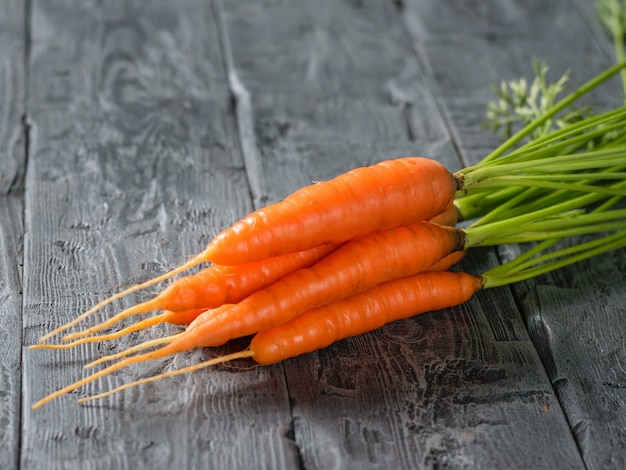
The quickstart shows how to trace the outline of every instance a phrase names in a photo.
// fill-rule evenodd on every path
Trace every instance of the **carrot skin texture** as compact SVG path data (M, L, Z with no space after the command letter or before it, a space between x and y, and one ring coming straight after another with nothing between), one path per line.
M167 311L162 314L160 323L169 323L175 325L185 326L190 324L194 320L201 314L208 310L206 309L202 308L181 312ZM456 264L466 255L466 251L456 251L446 256L431 266L427 271L445 271Z
M272 257L284 253L302 250L325 243L340 243L371 232L429 219L445 211L452 205L459 183L453 174L437 161L419 157L405 157L351 170L328 181L307 186L296 191L282 201L253 212L216 236L208 245L202 256L216 264L235 265Z
M225 303L237 303L249 295L279 280L288 274L297 270L311 266L336 249L338 245L326 243L306 250L281 255L264 260L234 266L216 265L203 269L196 274L179 278L154 298L145 304L153 304L154 309L161 309L176 312L214 308ZM458 219L458 210L453 206L429 220L429 222L449 226L455 226Z
M220 345L231 339L249 335L284 322L307 310L325 305L366 290L378 284L428 270L433 264L452 252L463 249L463 231L426 222L420 222L415 224L372 233L347 243L311 267L294 272L267 288L254 293L239 303L224 309L218 314L210 310L198 316L181 336L168 346L174 349L187 350L197 347Z
M237 303L249 295L279 280L288 274L297 270L311 266L336 249L337 245L326 243L316 247L242 265L227 266L223 265L214 265L201 271L194 275L186 276L176 280L154 299L147 301L156 304L157 298L160 304L154 308L169 310L173 312L187 312L191 310L202 311L228 303ZM458 210L453 206L432 218L428 222L454 227L458 219ZM452 259L460 260L462 256L458 254L452 254Z
M347 298L326 306L306 312L281 325L257 333L250 344L250 350L254 352L253 359L259 364L270 364L327 347L336 341L375 330L390 322L414 316L418 314L455 306L465 302L482 288L482 281L479 277L460 272L445 272L422 273L388 282L363 293Z
M229 266L215 265L204 269L194 275L186 276L176 280L153 300L156 305L158 298L158 309L163 309L175 312L181 312L192 310L213 308L226 303L237 303L252 293L277 281L286 275L297 270L311 266L335 249L337 245L323 244L306 250L290 253L242 265Z
M167 311L163 312L161 319L161 323L168 323L174 325L181 326L185 326L190 324L196 318L201 314L205 312L208 309L193 309L187 311L181 312Z

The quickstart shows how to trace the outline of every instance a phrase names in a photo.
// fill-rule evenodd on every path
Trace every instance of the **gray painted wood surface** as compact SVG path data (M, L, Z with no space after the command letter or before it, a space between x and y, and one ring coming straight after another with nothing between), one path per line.
M380 159L416 154L438 159L454 170L477 160L498 142L481 127L490 83L530 75L533 56L548 60L554 76L571 67L573 84L581 82L612 62L610 43L595 23L591 0L525 1L249 1L111 2L3 0L0 22L0 341L3 347L0 468L622 468L626 462L624 321L626 254L623 250L523 284L481 293L461 307L429 313L270 367L251 367L246 360L140 387L89 404L77 405L76 398L246 346L243 341L126 369L31 412L30 405L41 396L84 375L83 363L144 340L173 332L174 328L149 330L118 341L61 352L29 351L26 346L118 289L164 272L199 251L213 235L252 209L280 199L298 187ZM516 253L517 247L473 251L461 266L477 273ZM89 321L93 323L156 292L153 288L108 306ZM615 82L591 98L599 104L616 102L619 88Z
M0 1L0 46L0 355L2 359L0 366L0 468L16 468L18 464L21 435L20 408L21 395L22 315L22 281L23 245L24 177L27 143L23 126L26 80L24 60L26 49L25 19L23 6L17 1Z

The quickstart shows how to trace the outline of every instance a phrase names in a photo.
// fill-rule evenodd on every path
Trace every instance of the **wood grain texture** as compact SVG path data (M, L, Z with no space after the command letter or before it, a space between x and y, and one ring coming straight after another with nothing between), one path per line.
M200 250L212 235L252 209L211 3L202 1L174 2L122 2L45 1L33 3L30 107L35 135L27 176L26 223L28 234L25 255L25 344L33 344L42 333L68 320L119 288L167 270ZM209 352L200 351L120 372L32 413L29 406L44 395L87 374L80 369L86 361L167 332L157 329L114 343L82 347L67 352L29 351L24 358L24 387L22 468L253 468L292 468L297 459L287 435L290 419L285 385L278 367L241 371L227 367L144 387L85 406L77 406L75 398L114 386L136 377L178 367L205 357ZM102 311L89 324L122 308L148 293L122 301Z
M2 357L0 368L0 468L16 468L19 457L20 427L21 375L21 349L22 303L21 262L23 234L21 230L23 226L22 219L23 201L20 197L10 196L0 196L0 353Z
M546 2L499 1L474 3L458 2L431 2L415 1L407 2L406 21L416 45L427 61L461 150L470 163L478 160L495 142L479 128L486 100L491 98L484 84L524 76L531 78L531 59L536 57L547 60L555 77L571 68L571 86L585 81L612 63L612 45L595 21L595 2L587 0ZM530 335L540 355L587 468L622 468L626 462L624 381L625 321L623 303L625 293L624 272L626 249L615 252L511 288L518 301ZM621 87L615 78L586 101L599 106L617 104ZM500 259L505 260L520 250L515 248L501 248Z
M476 2L451 1L443 2L411 0L405 2L404 20L416 50L423 59L442 104L461 153L467 164L475 163L501 142L498 137L482 130L486 103L494 97L488 85L525 77L529 82L533 79L532 59L546 61L549 67L548 79L555 80L569 69L571 73L568 84L570 89L587 80L612 63L609 54L599 46L596 35L592 34L592 18L583 18L571 0L558 0L553 2L512 0ZM600 106L604 103L614 104L615 87L608 86L591 95L585 101Z
M530 58L548 59L552 78L572 67L572 84L579 83L612 62L611 45L593 20L593 0L449 0L323 0L314 2L191 0L173 2L42 0L0 0L0 261L0 352L5 355L0 372L0 468L260 468L311 469L350 468L623 468L625 463L624 277L626 262L624 250L513 287L481 292L465 305L390 324L379 330L270 367L254 367L246 360L139 387L88 405L76 405L77 398L247 346L246 338L216 349L196 351L117 372L33 412L29 406L44 395L85 375L82 364L136 343L176 331L173 327L150 330L116 341L59 352L19 350L50 329L69 320L115 291L163 272L199 251L211 236L252 209L280 199L296 188L378 160L413 154L439 159L453 170L479 159L499 142L480 127L491 83L531 75ZM510 257L518 247L474 250L461 265L476 274ZM156 292L156 288L112 304L84 324L92 324ZM615 81L589 100L600 105L614 101L620 85ZM32 126L28 141L21 120L25 111Z
M0 363L0 468L16 468L19 459L21 379L22 280L23 224L24 173L26 157L26 133L23 125L25 78L24 58L26 51L26 40L24 16L25 8L21 1L1 0L0 5L0 100L0 355L3 359Z
M294 422L294 434L305 468L430 468L438 466L484 468L583 466L566 422L512 297L505 290L479 296L464 307L389 325L380 331L339 343L320 352L285 362ZM403 15L389 2L323 2L295 4L279 0L259 3L224 2L223 14L231 45L233 70L248 93L256 131L255 136L269 200L278 199L301 184L330 177L348 168L399 155L420 154L441 160L452 169L460 165L426 73L403 26ZM487 251L463 264L479 272L495 260Z

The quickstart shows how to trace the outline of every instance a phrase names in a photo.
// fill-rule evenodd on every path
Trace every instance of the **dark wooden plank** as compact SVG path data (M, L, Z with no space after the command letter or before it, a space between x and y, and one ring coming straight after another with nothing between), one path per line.
M430 65L460 147L470 161L475 161L496 142L479 129L485 100L490 98L484 84L529 75L531 56L546 59L556 75L571 67L573 84L586 80L612 63L612 46L595 21L595 2L589 0L544 2L498 1L477 3L455 2L432 2L433 8L421 1L407 2L407 26ZM532 339L540 355L587 468L623 468L626 462L624 391L626 372L624 368L624 310L626 249L607 255L513 287ZM607 103L613 106L619 103L620 85L614 81L594 95L592 101L599 104ZM511 247L501 249L501 258L505 260L519 252L519 248ZM453 58L467 58L456 62Z
M163 1L133 4L127 2L33 1L30 107L35 135L27 176L26 222L28 229L25 256L25 344L33 344L42 333L69 320L116 289L165 271L200 250L212 235L252 209L211 2L189 0L184 2ZM228 367L143 387L84 406L76 405L76 398L116 386L130 379L195 362L209 355L209 351L199 351L117 373L33 412L29 407L36 399L87 374L80 367L87 361L166 332L162 330L145 332L110 344L86 345L67 352L29 351L24 357L24 387L22 468L294 468L298 458L288 436L290 417L284 381L278 367L242 371ZM92 322L103 318L136 300L146 298L144 293L104 309Z
M20 1L2 0L0 4L0 97L0 354L2 358L0 365L0 468L17 468L19 456L20 437L21 347L22 306L21 285L21 269L23 246L23 218L24 172L26 149L26 138L23 124L24 108L24 89L25 73L24 62L26 39L24 18L25 8Z
M580 458L564 417L512 297L504 290L494 294L483 293L464 306L393 324L371 334L344 341L329 348L285 363L294 418L294 434L305 467L319 468L522 467L581 467ZM257 157L263 170L262 199L276 200L302 184L331 177L347 168L408 154L421 154L439 159L453 169L460 165L432 92L428 74L422 69L403 27L403 18L392 2L291 2L276 0L256 3L224 2L224 18L232 55L232 76L251 104ZM490 250L482 250L465 261L463 265L479 271L496 262ZM462 60L455 55L447 60Z

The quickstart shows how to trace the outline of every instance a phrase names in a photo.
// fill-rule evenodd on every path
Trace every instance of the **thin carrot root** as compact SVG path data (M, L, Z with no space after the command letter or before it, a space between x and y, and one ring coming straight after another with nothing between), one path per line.
M249 350L246 350L222 356L190 366L134 381L115 388L109 391L88 397L85 397L78 400L79 403L83 403L89 401L104 398L129 388L141 385L159 380L181 374L193 372L198 370L204 368L235 360L254 356L254 351Z
M87 336L107 328L131 316L152 311L156 308L151 308L154 299L131 307L121 312L97 325L78 332L67 335L62 338L63 341L70 341Z
M155 297L147 301L129 308L113 317L83 331L68 335L63 339L67 341L87 336L111 326L131 316L155 310L168 310L182 314L193 309L205 309L214 308L225 303L236 303L255 291L278 280L293 271L309 267L336 249L338 245L326 243L306 250L286 254L272 258L235 266L227 266L213 265L194 274L182 277L173 282Z
M115 360L125 357L134 353L140 351L156 346L160 346L164 344L169 344L181 335L183 333L178 333L178 334L166 337L158 338L144 342L114 354L104 356L85 365L83 368L88 369L95 367L105 362L109 362Z
M185 263L161 275L142 283L137 284L128 288L105 299L95 305L85 312L69 322L54 329L40 338L39 341L43 342L77 324L87 318L100 309L116 300L121 298L133 292L150 287L207 261L210 251L206 250Z
M64 349L70 349L83 344L90 343L99 342L117 339L126 335L164 322L168 314L164 313L153 317L142 320L116 332L86 338L82 338L68 343L60 344L41 343L29 346L29 349L51 349L55 350Z
M57 398L67 394L85 385L108 375L113 372L133 364L141 363L166 357L182 351L181 347L176 347L172 342L163 347L146 353L124 359L116 363L89 376L75 382L37 401L31 408L36 409Z

